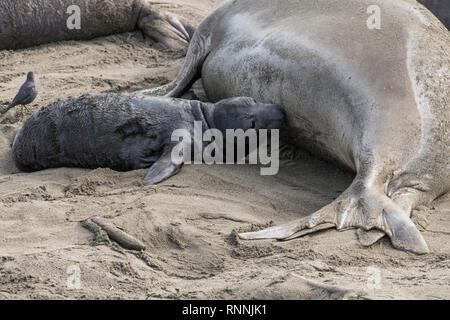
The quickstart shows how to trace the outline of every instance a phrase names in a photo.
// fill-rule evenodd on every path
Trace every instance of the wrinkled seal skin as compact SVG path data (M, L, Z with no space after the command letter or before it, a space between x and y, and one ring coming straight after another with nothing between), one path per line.
M450 30L450 2L446 0L417 0L422 4L428 9L445 25L448 30Z
M201 77L208 97L212 101L234 96L250 96L260 101L282 105L286 111L292 140L300 147L306 148L319 155L338 162L355 171L356 176L351 186L329 205L307 217L282 226L240 235L244 239L278 238L289 239L320 230L335 227L339 230L358 228L359 241L364 245L371 245L387 233L394 247L422 254L429 251L425 241L410 218L412 209L420 205L426 205L450 189L449 117L450 111L450 34L436 17L414 0L278 0L236 0L226 2L202 22L192 39L185 63L176 79L165 87L143 91L143 94L171 90L168 96L179 97L197 78ZM378 5L381 10L381 30L367 28L368 10L369 5Z
M138 28L147 36L153 40L171 48L186 47L196 29L182 18L176 16L166 12L158 12L151 9L151 1L145 0L1 0L0 5L0 49L19 49L57 41L70 40L87 40L97 37L132 31ZM76 5L80 8L81 20L81 29L75 29L71 30L67 28L67 21L70 16L67 12L68 6Z
M275 105L258 103L253 99L244 97L227 99L214 104L178 99L155 97L148 97L119 94L98 94L70 98L58 101L46 107L42 108L26 121L17 133L12 147L14 159L18 168L23 171L33 171L61 167L75 167L92 168L105 167L120 171L150 168L144 180L146 185L156 184L177 173L183 165L174 163L171 156L173 147L179 143L170 141L173 131L177 129L187 129L193 138L194 121L202 121L203 130L215 128L225 134L226 129L276 129L280 127L285 116L281 108Z

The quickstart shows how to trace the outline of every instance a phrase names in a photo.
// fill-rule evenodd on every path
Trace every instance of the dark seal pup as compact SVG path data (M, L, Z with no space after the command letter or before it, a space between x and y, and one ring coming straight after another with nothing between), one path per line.
M178 99L127 95L123 94L95 94L79 97L73 97L59 101L41 109L28 119L18 131L12 147L15 164L23 171L33 171L58 167L76 167L91 168L106 167L119 171L150 168L144 180L146 185L156 184L177 173L183 165L174 163L171 156L172 150L177 143L171 141L172 132L177 129L187 129L193 137L194 121L201 121L203 130L215 128L225 134L226 129L244 129L254 128L279 129L284 117L283 111L278 105L257 103L253 98L231 98L214 104Z
M435 199L450 190L450 79L449 75L450 55L450 33L435 16L414 0L241 0L227 1L202 22L192 39L185 63L177 78L163 89L171 89L169 96L178 98L196 79L201 77L209 100L214 101L234 96L250 96L259 101L280 104L286 111L289 130L295 143L317 154L339 162L356 172L355 180L336 200L312 215L285 225L254 233L240 234L245 239L277 238L288 239L326 228L348 229L359 228L358 234L362 244L369 245L387 234L395 247L417 253L428 253L427 244L410 218L413 209L421 205L428 205ZM382 14L380 30L368 28L368 8L377 5Z

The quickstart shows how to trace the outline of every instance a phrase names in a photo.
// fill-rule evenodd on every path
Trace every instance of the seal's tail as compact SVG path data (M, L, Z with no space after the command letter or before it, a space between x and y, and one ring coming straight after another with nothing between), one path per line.
M361 184L356 181L342 195L330 204L309 216L287 224L273 227L260 231L239 234L240 238L248 240L259 239L269 239L288 240L327 229L336 228L340 230L355 228L360 228L358 233L360 242L364 245L370 245L385 235L389 236L394 247L419 254L424 254L429 252L426 242L410 218L404 207L390 198L382 192L366 186L361 192Z

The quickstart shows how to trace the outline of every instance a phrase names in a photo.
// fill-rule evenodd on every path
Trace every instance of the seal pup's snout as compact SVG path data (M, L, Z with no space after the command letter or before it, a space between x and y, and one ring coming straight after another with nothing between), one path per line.
M257 108L257 117L259 125L258 128L271 129L280 129L282 126L286 116L284 109L280 106L275 104L260 104Z
M242 129L245 131L249 129L280 129L285 118L284 110L280 106L273 104L266 104L255 101L255 99L247 97L235 97L237 98L226 99L221 101L214 105L214 123L216 128L224 132L227 129Z

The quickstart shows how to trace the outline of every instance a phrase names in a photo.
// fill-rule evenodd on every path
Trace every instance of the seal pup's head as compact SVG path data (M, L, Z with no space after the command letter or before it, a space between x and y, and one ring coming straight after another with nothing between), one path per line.
M234 130L241 129L245 132L250 129L280 129L283 123L285 116L283 109L279 105L259 103L252 98L244 97L225 99L214 104L208 103L201 103L198 101L190 101L191 110L195 115L196 120L201 120L210 129L216 129L226 135L228 129ZM189 146L194 142L190 139L183 139L182 143L176 142L166 143L159 159L150 167L144 180L145 185L156 184L174 175L179 172L185 161L181 159L174 160L173 155L184 149L186 145L189 145L188 150L192 150Z
M205 112L205 116L209 127L217 129L225 133L227 129L242 129L245 131L249 129L280 129L284 121L285 117L284 111L280 106L273 104L266 104L257 102L255 99L247 97L237 97L235 98L225 99L214 104L212 108Z

